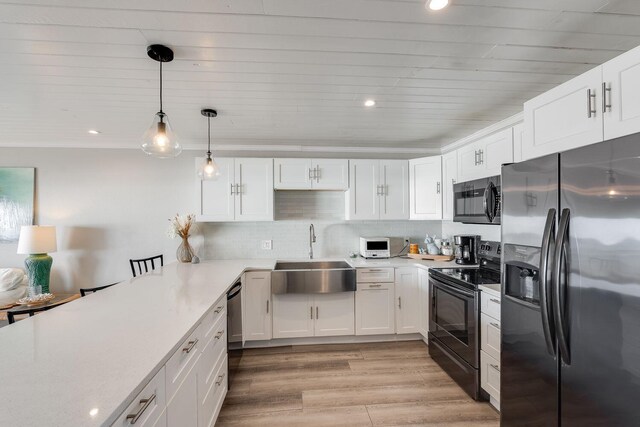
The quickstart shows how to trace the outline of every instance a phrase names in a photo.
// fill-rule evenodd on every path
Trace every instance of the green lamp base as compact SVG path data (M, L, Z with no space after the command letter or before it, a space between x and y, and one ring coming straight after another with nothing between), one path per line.
M46 254L31 254L25 260L25 265L28 275L29 287L33 289L37 286L41 286L42 293L49 293L49 286L50 274L52 263L52 257Z

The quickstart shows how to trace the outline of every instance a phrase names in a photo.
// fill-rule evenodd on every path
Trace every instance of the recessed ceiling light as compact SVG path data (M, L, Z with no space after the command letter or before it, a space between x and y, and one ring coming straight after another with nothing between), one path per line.
M371 107L375 106L376 103L375 100L369 99L365 101L364 104L367 107Z
M449 0L428 0L426 6L432 10L436 10L434 11L440 10L444 8L449 5Z
M100 131L94 130L89 130L88 133L91 134L96 135L101 133Z

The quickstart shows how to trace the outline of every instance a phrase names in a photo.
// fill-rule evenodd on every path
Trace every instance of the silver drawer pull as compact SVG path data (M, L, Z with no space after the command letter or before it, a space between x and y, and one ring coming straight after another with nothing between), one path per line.
M490 322L490 325L498 329L500 329L500 325L496 323Z
M220 339L223 334L224 334L224 330L222 330L220 331L216 334L214 338L216 339Z
M218 314L219 313L224 309L224 306L218 306L214 311L214 313Z
M500 370L498 366L496 365L490 364L489 366L498 372L500 372Z
M126 420L130 420L130 424L135 424L139 419L145 411L156 398L156 394L154 392L149 398L140 400L139 403L143 405L138 411L137 413L133 414L129 414L126 416Z
M371 288L378 288L382 286L381 284L373 284L368 286Z
M191 341L189 341L187 347L183 348L182 351L188 353L186 354L190 353L198 342L198 341L197 337L195 340Z
M386 270L378 269L370 269L366 272L374 273L375 272L383 272Z
M398 308L401 309L402 307L401 301L401 297L398 297Z
M216 385L219 386L221 385L224 379L225 375L226 374L221 374L223 375L218 376L218 380L216 381Z
M501 303L500 300L495 299L491 298L490 301L496 303L496 304L500 304Z

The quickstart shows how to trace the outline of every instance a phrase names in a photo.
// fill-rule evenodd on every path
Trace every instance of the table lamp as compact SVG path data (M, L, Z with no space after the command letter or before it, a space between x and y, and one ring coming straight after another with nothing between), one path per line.
M29 287L35 290L37 286L41 286L42 293L49 293L49 288L50 274L53 258L47 254L56 251L56 231L54 226L22 226L19 238L17 253L30 255L25 260L25 265L28 275Z

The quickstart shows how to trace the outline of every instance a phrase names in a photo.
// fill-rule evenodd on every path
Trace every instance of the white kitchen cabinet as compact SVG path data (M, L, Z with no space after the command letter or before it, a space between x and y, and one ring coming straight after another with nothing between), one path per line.
M314 336L331 336L354 335L355 331L355 307L354 292L339 292L341 293L323 294L314 295L314 309L315 313L314 332Z
M302 190L306 189L325 190L347 190L349 183L349 161L344 159L274 159L274 188L278 190Z
M500 359L501 345L501 332L500 321L489 316L483 313L481 316L481 349L495 359Z
M523 122L513 126L513 162L517 163L523 161L522 148L524 140L524 134L525 128Z
M525 129L522 150L522 155L524 160L564 151L602 141L603 137L603 115L600 105L602 101L602 67L597 67L524 103L524 121Z
M491 397L490 402L499 409L500 403L500 381L501 323L500 316L501 300L499 291L489 292L483 289L481 293L480 312L481 310L480 321L481 355L480 366L481 386Z
M500 403L500 360L489 356L485 351L481 350L480 353L480 366L481 386L491 397L491 403L499 409Z
M442 220L453 220L454 212L454 185L458 180L458 156L456 151L455 151L444 154L442 158Z
M501 174L501 164L513 162L513 129L510 127L482 138L457 150L458 156L458 177L460 182L468 181Z
M396 332L399 334L413 333L420 332L420 293L417 268L397 268L395 274L396 317Z
M245 273L243 285L243 295L242 299L243 305L242 311L243 319L243 337L245 341L268 340L272 339L271 277L269 271L255 271Z
M410 219L415 220L437 220L442 219L442 173L441 156L435 156L409 160L410 176Z
M128 416L140 415L136 420L136 426L151 427L163 427L167 426L166 411L165 374L164 366L149 382L135 398L112 425L112 427L123 427L132 425L131 420Z
M393 282L383 282L379 283L357 283L355 317L356 315L356 335L368 335L395 334L395 287Z
M417 270L418 276L419 297L420 311L420 320L419 327L421 335L426 339L428 338L430 309L429 288L429 275L427 269L420 268Z
M352 220L400 220L409 218L409 193L408 162L404 160L350 160L350 182L349 189L345 195L347 219Z
M186 376L173 397L169 402L167 406L167 425L170 426L198 427L198 406L197 369L195 365Z
M313 295L305 294L280 294L272 296L273 308L273 338L285 338L310 337L314 335Z
M354 296L353 292L330 294L291 294L273 295L273 338L287 338L323 336L353 335L355 331Z
M221 173L218 179L209 181L196 179L198 205L197 221L201 222L232 221L272 221L274 217L273 210L273 160L260 158L215 158L220 167ZM200 165L204 159L196 158L196 166Z
M640 132L640 88L640 46L609 61L602 66L603 86L606 90L606 100L603 96L602 109L604 113L604 140L611 139Z

